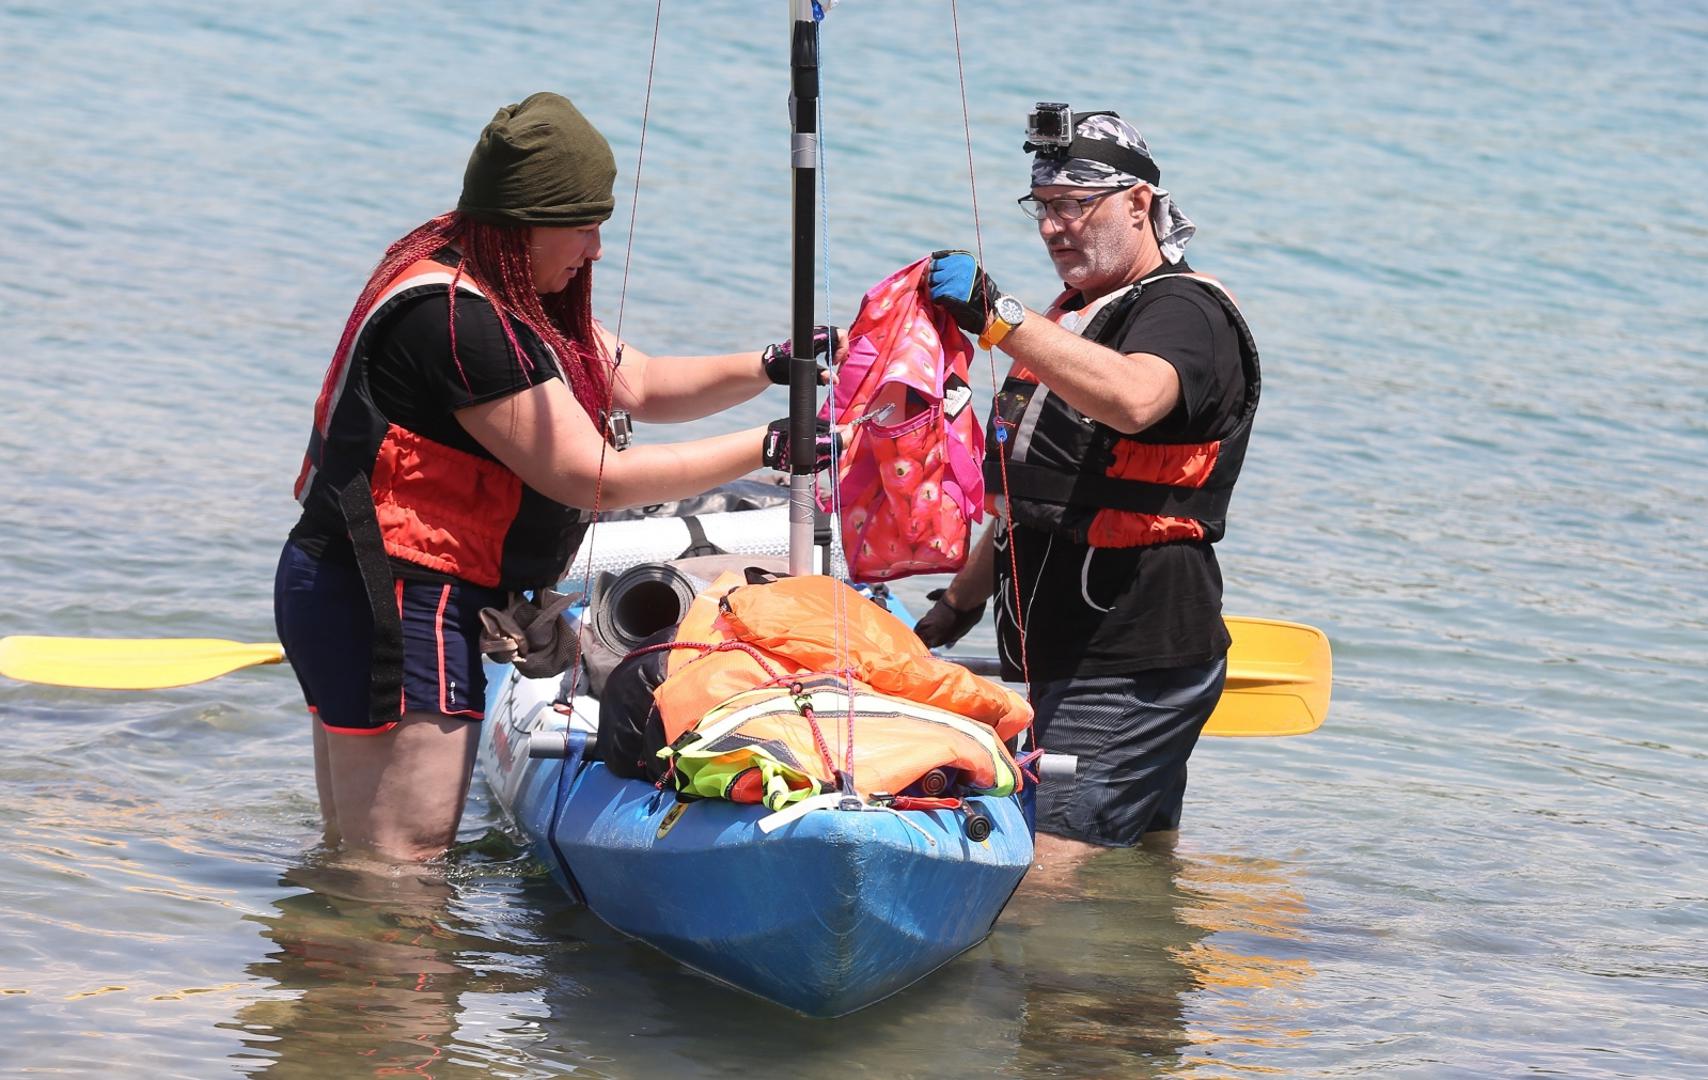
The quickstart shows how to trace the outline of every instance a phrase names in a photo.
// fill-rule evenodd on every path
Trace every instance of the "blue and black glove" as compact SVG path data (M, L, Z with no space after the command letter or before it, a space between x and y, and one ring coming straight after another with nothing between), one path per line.
M767 346L761 353L763 367L766 375L774 385L789 385L789 375L793 358L792 339L786 339L783 343ZM833 358L841 345L842 335L840 329L832 325L818 325L813 328L813 356ZM828 381L828 370L820 366L819 381L822 385Z
M762 449L762 461L765 466L781 472L791 472L790 445L790 422L786 417L770 423L767 427ZM815 423L815 455L814 473L829 468L832 454L841 450L840 434L832 430L829 422L819 418Z
M933 253L929 266L929 294L931 300L950 313L957 325L968 334L977 337L985 331L1000 292L994 283L984 272L971 253L960 250L940 250Z

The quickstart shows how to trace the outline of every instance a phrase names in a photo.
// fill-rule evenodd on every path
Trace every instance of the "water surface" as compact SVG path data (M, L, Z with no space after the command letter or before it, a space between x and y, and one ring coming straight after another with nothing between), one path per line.
M1692 1076L1708 1061L1703 701L1708 697L1708 212L1706 7L1672 3L1235 6L1225 10L975 3L950 5L862 0L841 5L825 26L825 308L846 322L865 286L936 247L975 247L1003 287L1041 305L1054 286L1031 227L1010 204L1026 183L1019 126L1037 98L1122 110L1152 141L1168 186L1202 228L1190 255L1239 294L1265 355L1265 398L1222 558L1231 612L1321 625L1337 650L1330 723L1303 739L1207 742L1197 753L1179 847L1105 856L1070 895L1022 894L986 943L922 986L845 1021L812 1024L711 985L569 908L536 866L516 856L480 789L446 874L355 875L319 854L305 720L288 674L266 668L171 692L123 695L0 684L9 751L0 762L0 1037L9 1073L180 1075L813 1076ZM178 0L159 4L13 4L0 8L0 463L0 633L271 638L270 580L317 381L360 281L387 241L452 203L471 138L497 106L544 87L568 93L611 138L622 172L598 287L600 316L650 352L751 348L787 334L788 191L784 4L667 4L654 57L651 4L532 5L509 11L304 3L276 9ZM688 429L706 435L768 420L786 407L776 393ZM988 625L965 648L992 650Z

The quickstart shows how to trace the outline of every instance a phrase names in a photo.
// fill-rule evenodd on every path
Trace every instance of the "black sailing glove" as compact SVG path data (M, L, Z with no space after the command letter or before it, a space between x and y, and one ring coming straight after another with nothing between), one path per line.
M929 267L929 295L931 300L950 313L959 327L968 334L977 337L985 331L1000 293L993 281L986 275L971 253L959 250L940 250L933 253Z
M932 648L953 646L982 620L986 606L986 601L980 601L974 609L966 611L953 607L945 600L946 589L936 589L927 594L927 598L933 601L933 607L915 623L914 632L926 646Z
M765 434L762 452L762 461L765 466L783 472L791 472L790 451L790 422L786 417L769 423ZM815 458L814 473L829 468L832 452L841 452L840 434L833 431L828 421L819 418L815 423Z
M768 345L761 353L763 367L766 375L774 385L789 385L789 372L794 357L791 338L779 344ZM842 336L841 331L833 325L818 325L813 328L813 356L818 357L833 357L841 346ZM828 383L828 370L821 366L819 370L819 383Z

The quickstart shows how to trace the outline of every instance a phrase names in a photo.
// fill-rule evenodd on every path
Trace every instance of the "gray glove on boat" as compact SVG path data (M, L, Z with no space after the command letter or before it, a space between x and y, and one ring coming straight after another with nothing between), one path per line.
M927 647L934 648L952 646L982 620L986 607L986 601L980 601L974 609L964 611L949 604L945 598L946 589L937 589L928 593L926 598L933 601L933 607L915 623L914 632Z
M575 628L562 614L581 597L581 593L561 594L547 588L537 591L538 604L521 593L514 594L505 609L481 608L479 617L483 628L479 643L482 653L495 663L512 663L519 673L528 678L544 678L564 673L579 657L579 645Z

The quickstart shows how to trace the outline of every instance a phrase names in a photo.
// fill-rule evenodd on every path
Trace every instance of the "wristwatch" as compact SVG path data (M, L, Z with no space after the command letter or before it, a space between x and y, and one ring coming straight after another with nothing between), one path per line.
M1025 306L1014 296L1003 294L994 301L992 319L980 337L978 343L980 348L988 351L1001 342L1012 330L1023 322L1025 317Z

